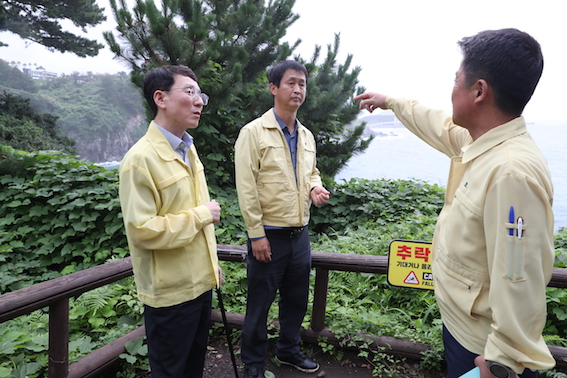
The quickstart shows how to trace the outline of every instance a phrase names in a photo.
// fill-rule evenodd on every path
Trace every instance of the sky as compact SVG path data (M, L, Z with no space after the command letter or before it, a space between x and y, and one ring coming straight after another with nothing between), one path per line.
M567 23L564 18L564 0L477 0L473 1L451 0L406 0L402 1L366 0L296 0L293 11L301 16L291 27L283 40L293 42L299 39L303 40L295 52L309 61L316 45L322 46L322 53L326 53L327 45L334 43L334 33L340 33L341 41L338 63L343 63L349 53L353 58L353 66L360 66L359 85L373 91L415 99L429 106L451 111L450 97L456 72L460 64L461 56L457 43L462 37L473 35L483 30L513 27L529 33L541 44L545 61L543 75L532 99L523 113L527 120L567 120L562 101L567 97L563 91L567 86ZM129 70L127 65L115 59L102 38L102 31L114 31L115 25L108 0L97 0L98 4L106 9L108 21L88 31L88 36L106 45L97 57L81 58L69 53L50 52L43 46L27 43L12 33L0 32L0 38L10 47L0 47L0 59L42 66L48 71L69 74L73 72L115 73Z

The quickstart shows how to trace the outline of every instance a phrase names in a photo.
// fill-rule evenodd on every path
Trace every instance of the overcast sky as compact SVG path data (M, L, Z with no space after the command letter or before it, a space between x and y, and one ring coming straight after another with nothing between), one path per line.
M450 96L455 73L462 59L456 42L464 36L473 35L482 30L512 27L528 32L541 43L545 61L544 73L539 85L524 114L528 120L558 119L567 120L563 103L567 86L567 23L565 19L565 0L479 0L471 1L449 0L409 0L399 1L367 0L297 0L293 10L301 16L289 29L285 40L294 41L299 38L303 40L296 53L307 59L311 58L315 45L322 45L324 54L327 45L334 42L334 33L341 33L340 63L344 62L347 54L353 54L353 64L362 68L358 84L370 90L413 98L431 106L451 110ZM48 71L70 74L74 71L85 72L114 73L129 70L125 64L113 59L113 55L106 46L96 58L81 58L69 53L48 52L42 45L30 44L10 33L2 32L0 39L10 47L0 47L0 58L10 61L40 65ZM98 0L99 5L107 9L108 20L102 25L89 29L88 35L104 44L101 31L114 31L115 23L107 0Z

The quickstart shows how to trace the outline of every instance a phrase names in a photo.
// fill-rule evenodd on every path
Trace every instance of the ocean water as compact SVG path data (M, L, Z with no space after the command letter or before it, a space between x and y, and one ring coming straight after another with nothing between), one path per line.
M420 179L446 187L450 162L448 157L426 144L403 127L375 128L374 131L379 131L382 136L377 136L366 151L362 154L351 158L348 164L335 178L338 183L342 179L358 178L371 179L385 178L390 179ZM567 227L567 149L565 145L567 141L567 121L538 121L532 122L528 120L528 130L542 151L548 162L554 185L554 200L553 207L555 218L555 230L561 227Z

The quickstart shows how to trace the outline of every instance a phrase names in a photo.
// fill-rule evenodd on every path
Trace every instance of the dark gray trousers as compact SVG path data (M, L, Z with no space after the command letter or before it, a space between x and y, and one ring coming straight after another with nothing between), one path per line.
M267 237L271 245L272 261L268 263L262 263L255 259L252 253L250 240L248 244L247 275L248 287L246 314L242 329L241 344L241 356L243 363L260 368L264 367L268 348L267 325L268 311L279 289L279 311L280 333L276 348L276 355L283 358L291 357L299 352L300 334L300 328L306 313L309 293L309 281L311 265L311 255L308 229L306 227L299 235L290 238L285 232L266 230Z
M169 307L161 308L154 308L146 305L144 314L151 374L152 378L201 378L203 374L211 315L212 289L193 300Z

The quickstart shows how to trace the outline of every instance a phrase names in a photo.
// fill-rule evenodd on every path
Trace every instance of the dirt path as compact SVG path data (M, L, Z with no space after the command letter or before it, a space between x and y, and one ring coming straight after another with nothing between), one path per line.
M318 372L310 374L303 373L291 367L283 365L279 367L274 364L272 360L274 356L272 351L269 356L269 361L266 368L274 374L276 378L309 378L313 377L338 378L348 377L367 378L372 378L372 367L366 360L359 357L352 351L345 351L343 359L339 362L332 356L321 351L319 347L312 345L308 345L309 350L304 350L322 366ZM218 337L213 337L209 342L209 350L206 361L204 378L234 378L235 374L229 350L225 339ZM446 373L438 371L420 371L418 361L406 361L402 366L405 373L396 378L412 377L429 378L443 378ZM244 378L243 366L240 359L239 346L235 345L236 362L238 367L239 378Z

